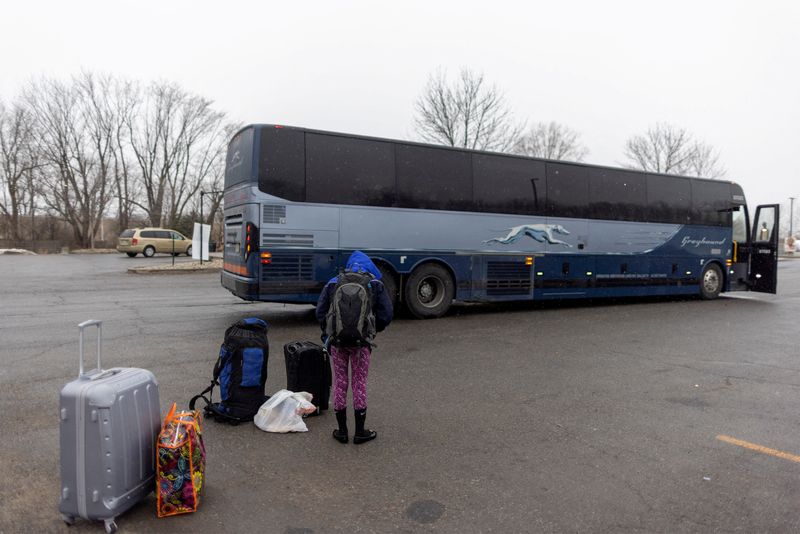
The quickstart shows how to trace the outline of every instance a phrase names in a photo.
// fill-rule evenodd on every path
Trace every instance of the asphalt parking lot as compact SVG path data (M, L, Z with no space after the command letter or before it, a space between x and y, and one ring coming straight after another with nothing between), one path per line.
M800 395L800 260L785 260L779 265L779 295L739 294L712 301L666 300L501 306L457 306L447 317L430 321L399 319L379 338L370 373L368 425L378 431L378 440L359 446L337 444L329 434L335 423L332 413L308 421L308 434L269 435L250 425L231 427L206 422L207 487L198 513L157 520L153 496L117 521L121 532L534 532L635 531L656 532L791 532L800 530L800 445L797 414ZM271 324L268 393L285 386L282 347L285 342L319 336L310 306L244 303L221 288L218 273L170 275L127 275L128 266L172 260L100 256L0 256L0 436L0 532L102 532L102 524L82 522L68 529L58 518L58 397L60 388L77 374L77 323L89 318L104 319L104 365L145 367L158 376L163 412L174 400L183 403L206 386L225 328L236 320L255 314Z

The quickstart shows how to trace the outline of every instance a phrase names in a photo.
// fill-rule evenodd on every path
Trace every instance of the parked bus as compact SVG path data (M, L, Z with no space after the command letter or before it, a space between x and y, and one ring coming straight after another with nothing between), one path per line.
M324 284L341 269L352 250L362 250L373 258L395 303L404 304L415 317L441 317L455 300L483 302L661 295L695 295L714 300L721 292L743 290L776 293L779 205L758 206L752 224L741 186L731 182L684 177L275 125L250 125L237 132L229 144L225 174L223 286L245 300L290 303L315 303Z

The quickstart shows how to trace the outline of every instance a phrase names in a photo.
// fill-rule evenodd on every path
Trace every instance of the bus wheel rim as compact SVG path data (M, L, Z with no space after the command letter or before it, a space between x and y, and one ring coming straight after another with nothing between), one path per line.
M705 290L710 293L715 293L719 285L719 278L715 270L711 269L708 269L704 276L703 282Z
M444 290L444 285L442 281L436 277L427 277L420 281L420 284L417 291L420 303L427 308L434 308L442 302Z

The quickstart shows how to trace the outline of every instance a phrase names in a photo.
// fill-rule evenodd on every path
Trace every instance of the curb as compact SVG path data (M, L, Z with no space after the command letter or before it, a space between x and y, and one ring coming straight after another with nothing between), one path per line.
M177 268L173 266L166 266L161 265L151 266L139 266L128 268L127 271L130 274L142 274L146 275L157 274L191 274L201 272L218 272L222 270L222 262L212 260L208 262L205 262L202 267L198 264L189 267Z
M143 274L147 275L156 274L193 274L199 272L219 272L222 267L214 267L210 268L179 269L160 269L138 268L130 268L126 271L130 274Z

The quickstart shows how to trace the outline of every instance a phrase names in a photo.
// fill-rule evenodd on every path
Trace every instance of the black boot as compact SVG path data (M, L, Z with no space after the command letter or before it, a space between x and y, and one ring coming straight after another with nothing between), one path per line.
M356 430L353 440L354 444L361 444L376 438L377 434L374 430L365 430L364 425L365 425L366 409L362 410L354 410L355 414Z
M333 437L341 443L348 443L348 434L347 423L346 408L341 410L334 410L339 428L333 431Z

